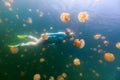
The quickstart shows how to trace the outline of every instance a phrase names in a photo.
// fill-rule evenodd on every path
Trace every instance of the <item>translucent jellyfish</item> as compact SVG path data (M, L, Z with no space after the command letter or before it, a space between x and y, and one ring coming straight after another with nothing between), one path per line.
M41 34L41 38L44 40L47 40L48 39L48 35L45 33L43 34Z
M83 75L83 73L80 73L81 78Z
M35 74L33 78L33 80L40 80L41 78L40 74Z
M119 42L117 43L116 44L116 48L120 49L120 42Z
M11 7L11 6L10 2L6 2L5 0L4 5L9 8Z
M42 17L44 16L44 14L41 10L39 16Z
M32 24L32 18L30 17L28 17L27 20L28 23L31 24Z
M78 15L78 19L80 22L84 22L88 20L88 16L89 17L87 12L80 12Z
M29 12L32 12L32 9L28 9Z
M56 79L52 76L50 76L49 80L54 80Z
M79 48L83 48L85 46L85 42L84 39L80 39L79 41L79 39L75 39L74 44L75 46Z
M17 14L16 13L16 18L19 19L19 15Z
M105 53L104 55L104 59L109 62L111 62L115 60L115 58L114 54L110 53Z
M40 62L42 63L46 61L45 60L44 58L40 58Z
M97 40L98 39L100 39L101 35L102 34L96 34L92 37Z
M116 67L117 70L120 71L120 67Z
M73 62L73 63L75 66L79 66L80 64L80 60L77 58L75 58Z
M65 12L61 14L60 18L62 22L68 22L70 19L70 14L69 13L65 13Z
M11 47L10 50L11 53L14 54L18 53L19 50L18 47Z
M66 73L62 73L61 77L62 75L65 79L67 76L67 74Z
M65 80L63 76L62 77L61 75L57 77L57 80Z
M105 45L106 46L110 43L106 40L103 42Z

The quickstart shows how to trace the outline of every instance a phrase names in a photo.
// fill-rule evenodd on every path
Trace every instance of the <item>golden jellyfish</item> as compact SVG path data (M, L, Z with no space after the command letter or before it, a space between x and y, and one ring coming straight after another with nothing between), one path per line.
M75 58L73 62L75 66L79 66L80 64L80 60L77 58Z
M43 40L47 40L48 38L48 34L46 33L42 34L41 35L41 36Z
M18 47L11 47L10 50L11 53L14 54L15 54L19 51Z
M54 80L56 79L52 76L50 76L49 80Z
M38 16L43 17L44 15L44 14L41 10L40 13L40 15Z
M110 43L106 40L103 42L105 45L106 46Z
M97 40L98 39L100 39L101 35L102 34L96 34L92 37Z
M4 2L4 5L9 8L11 7L11 6L10 2Z
M58 75L57 80L65 80L63 76L59 76Z
M40 74L35 74L33 78L33 80L40 80L41 78Z
M65 79L67 76L67 74L66 73L62 73L61 77L62 75Z
M61 14L60 18L62 22L68 22L70 19L70 14L69 13L65 13L65 12Z
M107 61L111 62L115 60L115 58L114 54L110 53L105 53L104 55L104 59Z
M80 39L79 41L79 39L75 39L74 44L75 46L79 48L83 48L85 46L85 42L84 39Z
M80 22L84 22L88 20L88 16L89 17L87 12L80 12L78 15L78 19Z
M28 23L31 24L32 24L32 18L30 17L28 17L27 20Z
M40 62L42 63L46 61L45 60L44 58L40 58Z
M116 48L120 49L120 42L119 42L117 43L116 44Z

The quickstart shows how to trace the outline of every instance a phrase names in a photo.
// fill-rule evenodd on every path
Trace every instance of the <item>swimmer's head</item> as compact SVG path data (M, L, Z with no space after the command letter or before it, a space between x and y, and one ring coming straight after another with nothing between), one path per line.
M41 33L41 37L43 40L47 40L48 38L48 34L46 33L42 34Z
M74 32L70 31L72 32L66 32L66 33L68 37L68 38L73 39L74 39Z

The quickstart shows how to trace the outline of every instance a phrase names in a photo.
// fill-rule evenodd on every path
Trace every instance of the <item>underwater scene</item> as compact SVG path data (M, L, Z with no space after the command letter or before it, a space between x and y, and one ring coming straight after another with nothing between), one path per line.
M0 0L0 80L120 80L120 22L120 0Z

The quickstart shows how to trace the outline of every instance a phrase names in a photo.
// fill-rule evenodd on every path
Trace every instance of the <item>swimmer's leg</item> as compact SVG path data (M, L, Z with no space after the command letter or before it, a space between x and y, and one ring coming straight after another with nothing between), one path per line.
M37 38L30 35L26 36L31 39L32 39L37 42L39 39L37 39Z
M29 42L25 43L22 43L14 45L8 45L8 47L13 47L26 46L35 46L39 43L37 42Z
M37 41L33 42L21 43L20 47L21 46L35 46L41 43L42 43L43 39L41 37L40 39L36 39L36 40ZM33 36L33 38L34 38L34 37Z

